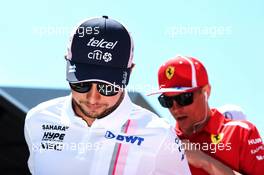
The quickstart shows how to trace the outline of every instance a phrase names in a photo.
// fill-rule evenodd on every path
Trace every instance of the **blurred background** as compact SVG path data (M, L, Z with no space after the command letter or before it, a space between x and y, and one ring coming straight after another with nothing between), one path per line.
M1 26L0 41L1 54L0 81L0 87L60 89L69 89L65 76L66 68L64 56L72 28L80 21L86 18L105 15L115 19L126 25L133 37L135 45L134 61L136 65L131 76L129 90L139 92L154 110L173 124L175 123L167 110L159 105L156 96L147 97L146 94L157 87L157 70L162 63L178 54L196 57L202 61L207 69L212 90L209 101L211 107L217 107L227 104L236 104L243 108L248 120L255 124L263 137L264 133L264 125L262 113L264 94L263 89L264 85L263 70L264 63L263 59L264 23L264 2L260 0L242 1L238 0L230 1L201 0L197 1L193 0L143 1L128 1L122 0L94 1L86 0L72 1L52 0L42 1L10 1L2 2L0 9Z

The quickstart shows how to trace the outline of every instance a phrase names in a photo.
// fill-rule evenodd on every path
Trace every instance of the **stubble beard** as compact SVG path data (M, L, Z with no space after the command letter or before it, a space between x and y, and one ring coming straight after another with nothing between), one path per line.
M123 92L116 104L109 108L107 108L100 113L94 112L90 112L86 110L73 98L72 97L72 102L73 108L75 112L78 116L82 117L82 115L83 115L88 118L93 119L99 119L103 118L111 113L119 106L122 101L124 97L124 93ZM80 111L82 114L81 116L79 115L78 114L76 111Z

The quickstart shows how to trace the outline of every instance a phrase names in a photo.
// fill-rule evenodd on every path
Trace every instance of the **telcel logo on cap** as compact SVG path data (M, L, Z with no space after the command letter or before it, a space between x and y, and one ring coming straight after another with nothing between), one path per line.
M165 72L166 73L166 77L170 80L172 78L174 74L174 69L175 71L174 67L170 66L169 65Z
M88 41L87 46L98 47L102 48L111 49L111 50L114 49L114 48L118 42L118 41L113 42L104 40L105 39L97 40L93 37L94 38L91 38L89 42Z
M76 26L71 34L70 38L70 42L67 48L67 54L66 58L67 64L67 80L70 82L76 82L92 80L96 80L118 85L121 87L125 87L128 83L133 60L133 47L134 47L132 38L126 28L119 22L113 19L109 19L107 16L91 18L84 20ZM75 65L75 68L71 66Z

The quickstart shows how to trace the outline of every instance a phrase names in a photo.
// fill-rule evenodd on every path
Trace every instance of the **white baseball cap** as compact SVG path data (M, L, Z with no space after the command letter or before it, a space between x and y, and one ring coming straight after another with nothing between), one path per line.
M227 118L237 120L246 120L247 118L247 117L244 113L242 108L240 106L231 104L227 104L222 106L218 108L217 109Z

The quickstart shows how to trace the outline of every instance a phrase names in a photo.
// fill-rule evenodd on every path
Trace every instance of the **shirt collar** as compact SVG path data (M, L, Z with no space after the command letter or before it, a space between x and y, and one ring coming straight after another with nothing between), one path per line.
M203 130L211 134L212 134L216 135L220 133L221 127L223 125L225 118L217 109L212 109L211 112L212 114L209 120L207 125L203 128Z
M95 124L98 126L106 127L105 126L112 128L118 128L122 127L129 118L130 116L130 110L133 104L130 99L127 92L125 90L124 93L124 97L122 101L118 107L111 113L103 118L99 119L96 119L93 124L93 125Z

